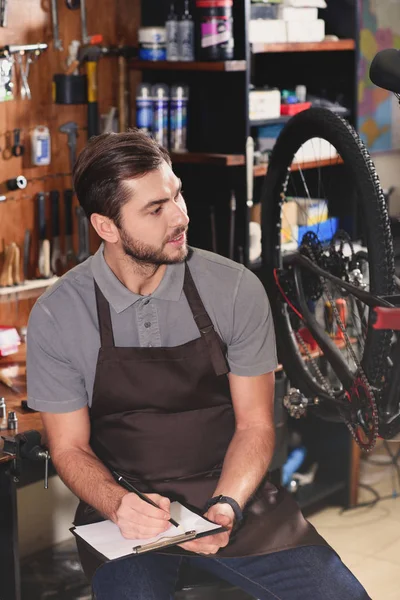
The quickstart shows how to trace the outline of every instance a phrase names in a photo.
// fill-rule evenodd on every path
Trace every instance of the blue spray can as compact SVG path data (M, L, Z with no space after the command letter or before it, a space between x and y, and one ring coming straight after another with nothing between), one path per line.
M167 147L168 145L168 120L169 98L169 87L164 84L156 84L152 86L153 110L153 122L152 131L154 139L162 146Z
M153 122L153 105L151 85L150 84L142 83L137 86L136 103L136 123L137 127L146 133L151 134Z
M187 151L187 117L188 95L188 87L184 85L174 85L171 89L170 112L170 150L174 152Z

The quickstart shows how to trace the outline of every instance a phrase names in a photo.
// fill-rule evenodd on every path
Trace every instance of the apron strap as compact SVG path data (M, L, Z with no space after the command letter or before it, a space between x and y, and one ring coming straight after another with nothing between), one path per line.
M229 367L219 341L218 337L211 320L207 312L201 299L189 269L188 265L185 261L185 273L183 290L187 299L197 326L203 340L206 344L209 351L211 361L213 365L216 375L223 375L229 373Z
M111 317L110 308L109 304L95 281L94 280L96 301L98 317L101 346L102 348L107 347L107 348L115 346L112 325Z

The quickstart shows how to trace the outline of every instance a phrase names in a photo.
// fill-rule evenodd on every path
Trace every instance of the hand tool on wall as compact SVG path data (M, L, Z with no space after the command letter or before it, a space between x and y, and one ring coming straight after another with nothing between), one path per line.
M4 259L2 268L0 276L0 287L7 287L13 285L12 271L14 256L14 245L10 243L5 249L3 253Z
M51 190L50 193L51 215L52 221L52 241L51 264L52 273L58 276L62 274L61 248L60 245L60 225L59 202L60 194L58 190Z
M21 143L20 138L21 130L17 128L13 130L14 140L13 145L11 150L14 157L19 157L23 156L25 149L23 145Z
M24 281L27 281L29 279L30 271L30 259L31 237L31 231L26 229L24 237L23 254L23 269Z
M58 11L57 0L51 0L52 25L53 29L53 41L54 49L61 51L63 50L62 42L59 36L59 28Z
M40 276L48 279L51 277L50 262L50 243L46 236L46 227L45 204L45 194L42 192L38 192L37 197L38 223L39 239L38 271Z
M73 248L73 214L72 209L73 193L73 189L65 189L64 192L65 230L65 256L63 260L63 265L64 264L68 270L77 264L76 256Z
M12 277L13 285L17 286L21 283L20 272L20 249L19 247L15 242L14 247L12 261Z
M101 46L97 42L101 43L102 37L100 36L93 36L91 45L81 47L80 52L80 62L85 61L86 63L87 83L88 117L87 121L88 133L88 138L99 135L100 131L100 124L98 102L98 84L97 80L98 62L103 53Z
M70 121L65 123L59 127L59 131L67 135L67 143L69 148L70 158L70 167L72 172L74 165L76 161L76 151L78 132L78 125L76 122Z
M7 27L7 22L8 4L8 0L0 0L0 27Z
M77 262L80 263L86 260L90 256L89 243L89 223L84 211L82 207L78 206L76 209L76 214L78 221L78 233L79 245L77 257Z

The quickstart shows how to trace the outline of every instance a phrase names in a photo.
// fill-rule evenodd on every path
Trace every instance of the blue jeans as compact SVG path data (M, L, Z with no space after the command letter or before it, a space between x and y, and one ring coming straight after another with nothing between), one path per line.
M238 558L222 558L199 555L184 557L151 553L107 563L97 570L92 581L95 600L172 600L178 576L179 569L183 561L191 563L195 567L212 573L217 576L242 589L259 600L371 600L365 590L331 548L320 546L306 546L295 549L287 550L261 556Z

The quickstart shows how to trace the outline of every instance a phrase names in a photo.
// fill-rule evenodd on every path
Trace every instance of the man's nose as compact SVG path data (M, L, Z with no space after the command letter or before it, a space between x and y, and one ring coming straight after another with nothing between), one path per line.
M172 221L171 225L172 227L183 226L187 226L189 222L189 218L187 212L186 205L180 205L176 204L175 206L175 210Z

